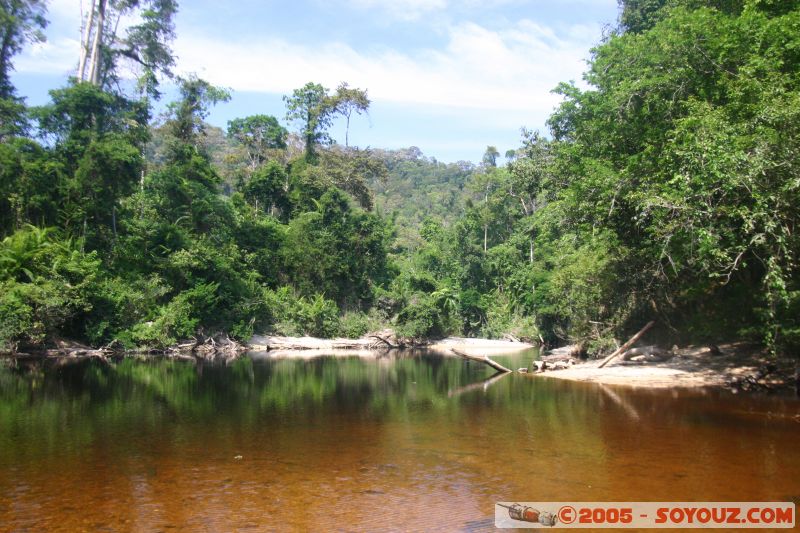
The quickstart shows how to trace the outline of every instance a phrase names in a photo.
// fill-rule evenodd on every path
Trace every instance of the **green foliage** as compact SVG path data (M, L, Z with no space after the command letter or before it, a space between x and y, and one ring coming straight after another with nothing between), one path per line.
M303 336L334 337L339 331L339 310L335 303L319 294L309 298L298 295L288 287L283 287L276 291L268 290L264 291L264 298L271 317L270 330L278 334L293 336Z
M52 230L27 226L0 241L0 348L13 349L18 345L39 344L60 335L82 336L82 321L92 311L91 297L97 289L97 281L101 275L100 262L94 252L86 254L77 249L72 241L60 239L57 233Z
M440 336L445 333L445 329L440 311L433 297L419 294L413 297L406 303L396 319L396 333L401 337L421 339Z
M36 224L42 227L56 225L59 203L58 187L62 178L63 166L59 163L52 160L46 150L38 144L28 139L17 138L0 144L0 236L7 235L24 224Z
M301 88L294 90L291 96L283 96L287 109L286 119L301 124L300 134L305 143L305 152L307 160L313 160L316 155L316 146L330 143L330 138L327 132L332 123L333 114L336 110L336 103L330 96L327 89L319 84L310 82Z
M0 101L8 101L14 99L15 90L11 82L10 77L13 67L12 58L21 51L26 42L43 42L45 38L42 30L46 27L47 21L45 17L46 9L45 1L39 0L5 0L0 6L0 41L3 45L0 49ZM0 127L6 133L9 129L9 122L4 120Z
M351 207L345 194L337 189L330 189L317 201L317 210L304 213L291 220L287 229L284 262L289 268L288 275L301 294L309 295L320 292L329 297L345 308L356 308L371 299L372 284L386 271L386 236L382 221L377 216Z
M138 346L145 346L164 347L175 343L180 340L188 339L196 334L204 314L216 308L219 302L218 285L213 283L202 283L180 293L165 305L157 309L152 320L138 323L132 328L130 332L123 335L121 341Z
M288 133L278 122L275 117L264 115L256 115L243 118L238 118L228 122L228 136L245 147L253 170L268 158L272 151L286 148L286 140Z
M273 160L254 172L247 183L240 187L244 196L255 207L271 213L276 208L282 213L288 212L289 207L287 189L289 178L285 168Z
M139 3L144 8L141 12L139 24L131 25L127 30L125 38L121 40L121 46L117 47L112 53L132 60L140 67L141 73L137 79L138 90L152 98L158 99L162 96L158 89L159 83L159 73L168 77L173 77L171 69L176 62L169 45L175 37L174 28L174 21L178 5L175 0L152 0L148 2L141 2L129 1L128 5L132 7Z
M205 131L205 125L203 121L208 115L210 107L218 103L229 101L231 92L212 85L206 81L193 76L180 80L180 91L181 99L169 106L172 116L169 124L171 133L177 142L174 155L176 159L180 157L187 152L180 143L193 144Z
M386 316L375 309L371 309L369 313L351 311L345 313L339 317L339 327L338 336L349 338L359 338L370 332L374 332L383 328L388 322Z
M391 216L397 228L397 237L395 245L399 250L411 250L421 245L425 237L420 235L423 222L427 218L439 220L448 225L456 220L463 211L463 203L468 193L463 189L469 177L477 168L471 163L463 162L445 164L424 156L418 148L413 147L404 150L390 151L372 150L374 156L382 160L387 168L386 176L376 175L368 178L368 184L374 194L376 209Z
M332 106L336 113L342 116L346 119L346 124L345 147L349 146L349 129L351 117L353 113L360 114L367 112L371 103L366 90L362 90L357 88L351 88L348 83L344 82L337 87L335 94L331 98Z
M212 105L229 99L229 93L193 76L180 81L179 96L159 128L149 128L150 103L107 91L119 54L143 64L142 90L156 97L157 72L169 73L174 1L113 4L119 12L150 6L112 50L105 44L102 82L76 82L51 93L52 103L29 113L8 84L9 60L42 24L40 3L6 3L0 27L11 40L0 60L0 342L6 349L67 335L97 344L117 339L128 345L164 346L189 337L227 332L244 340L254 332L356 336L391 323L401 335L418 338L451 334L514 335L557 342L578 341L598 348L652 318L667 326L659 334L706 341L725 335L755 336L774 349L793 350L800 344L800 243L798 239L800 152L800 9L789 1L623 0L619 24L593 52L584 89L565 83L556 88L564 100L549 119L552 139L524 129L520 148L506 151L507 166L499 166L500 150L488 147L482 164L443 164L413 148L391 152L332 146L328 132L334 117L365 113L370 105L366 92L342 83L334 94L312 82L285 97L288 118L299 125L301 138L289 136L274 117L258 115L230 121L227 134L204 124ZM37 120L42 145L23 137L28 114Z

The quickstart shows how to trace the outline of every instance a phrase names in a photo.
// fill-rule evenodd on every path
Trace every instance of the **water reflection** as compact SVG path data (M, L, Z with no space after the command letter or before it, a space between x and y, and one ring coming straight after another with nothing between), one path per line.
M89 364L58 369L0 370L0 522L12 529L201 529L224 530L272 527L316 529L344 526L355 528L481 528L490 525L495 500L786 500L800 496L800 459L796 451L800 410L794 398L741 398L718 391L640 391L510 375L494 376L486 366L416 352L378 358L241 359L228 366L205 366L165 360L124 360L111 365ZM500 361L514 368L528 365L530 352Z

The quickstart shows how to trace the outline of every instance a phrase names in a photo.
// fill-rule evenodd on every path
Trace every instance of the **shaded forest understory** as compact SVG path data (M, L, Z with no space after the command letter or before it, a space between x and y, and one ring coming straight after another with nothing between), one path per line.
M168 0L116 3L102 0L86 35L78 74L52 93L50 105L27 108L10 81L14 55L41 36L47 16L40 0L4 3L0 93L0 351L14 351L68 337L97 346L115 341L126 347L164 347L186 339L223 332L245 341L254 333L354 337L389 326L407 338L453 334L498 337L505 333L555 344L578 342L599 352L652 319L659 323L655 335L669 342L754 340L774 351L793 353L800 345L800 297L797 224L800 199L800 6L779 0L623 0L618 24L592 52L585 91L568 82L555 89L564 99L548 120L549 134L523 130L520 147L502 154L490 145L481 163L441 163L414 148L390 151L335 145L327 133L334 120L356 120L369 110L368 92L343 83L333 91L312 82L286 96L285 128L275 116L255 115L231 121L225 131L205 123L210 107L231 97L228 92L193 76L172 75L175 2ZM153 117L160 81L169 78L180 90L164 116ZM119 11L137 21L121 36L109 22ZM142 76L135 85L121 79L123 66L134 60Z

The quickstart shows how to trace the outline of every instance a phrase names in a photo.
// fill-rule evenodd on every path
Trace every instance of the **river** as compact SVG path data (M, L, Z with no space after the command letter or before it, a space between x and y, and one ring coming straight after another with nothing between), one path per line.
M0 531L90 531L435 530L488 530L493 527L495 501L800 501L800 403L792 396L737 396L721 390L634 390L511 374L487 382L492 370L482 365L418 352L372 358L271 359L256 353L227 365L206 365L167 360L124 360L108 365L93 363L60 368L0 369ZM496 359L515 368L527 365L534 353Z

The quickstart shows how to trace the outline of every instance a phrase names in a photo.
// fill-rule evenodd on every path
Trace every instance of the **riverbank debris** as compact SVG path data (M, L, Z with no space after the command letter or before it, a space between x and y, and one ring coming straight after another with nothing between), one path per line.
M613 359L625 352L637 342L655 323L655 321L650 321L640 330L624 344L606 358L599 364L598 368L603 368Z
M483 363L501 372L506 373L511 373L511 370L498 363L485 355L481 356L472 355L450 347L450 351L459 356L468 360L471 360Z

